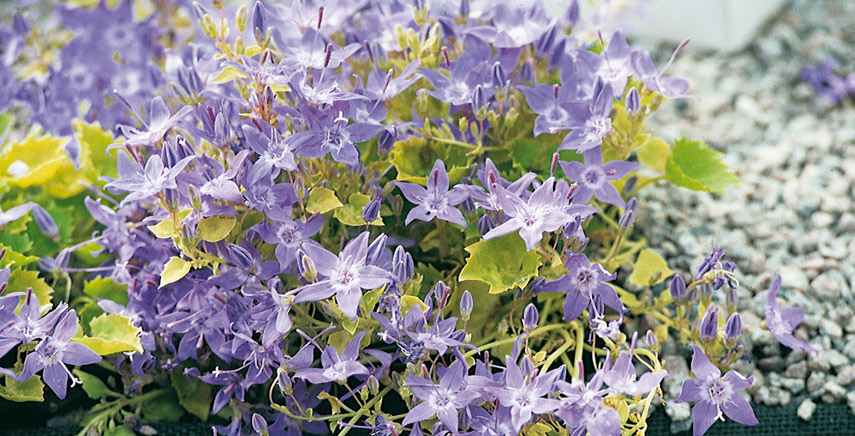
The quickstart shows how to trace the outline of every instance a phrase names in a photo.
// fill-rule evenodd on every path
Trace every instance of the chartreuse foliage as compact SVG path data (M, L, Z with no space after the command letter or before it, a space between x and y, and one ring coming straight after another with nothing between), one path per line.
M521 289L525 287L529 280L537 275L538 268L541 264L538 253L527 251L524 242L517 235L508 235L498 238L478 242L465 248L470 255L459 275L459 281L474 280L488 284L490 294L500 293L516 287Z
M739 179L719 160L722 153L710 148L701 142L689 140L684 137L676 141L671 153L666 162L665 171L666 179L678 186L698 191L703 191L723 193L726 188L739 183Z

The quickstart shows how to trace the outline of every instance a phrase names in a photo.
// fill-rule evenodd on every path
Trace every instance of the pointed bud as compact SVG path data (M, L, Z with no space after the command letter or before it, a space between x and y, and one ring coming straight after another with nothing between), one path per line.
M472 99L472 104L475 110L485 107L487 103L487 99L484 91L481 85L477 85L473 92Z
M257 434L264 435L268 433L268 425L265 419L261 415L257 413L253 413L251 420L252 426L256 433Z
M467 290L462 293L460 304L460 308L461 316L463 320L468 320L471 314L474 304L472 294Z
M379 382L376 377L373 376L375 375L370 375L366 381L366 384L371 393L375 395L379 392L379 388L380 386Z
M638 206L635 196L627 202L627 203L623 213L619 220L620 231L625 232L631 227L634 221L637 214L637 210Z
M383 154L390 152L394 145L397 140L397 128L393 126L391 130L384 130L380 133L378 141L379 141L379 151Z
M313 260L301 250L298 250L298 257L299 260L298 265L298 271L307 281L311 283L315 281L317 277L317 272L315 264Z
M577 0L572 0L565 14L565 17L571 26L575 25L578 21L580 17L580 8Z
M679 275L675 275L670 284L670 293L674 301L681 303L685 300L686 296L686 284L683 278Z
M711 297L713 289L712 285L708 283L702 283L698 286L699 292L699 296L701 300L704 304L709 304L711 300Z
M717 305L712 305L707 308L700 326L700 333L702 341L709 342L715 340L716 334L718 329L719 309Z
M257 43L261 44L265 40L267 29L267 13L266 9L261 1L257 1L253 11L253 23L254 35Z
M460 4L459 13L460 17L467 18L470 12L469 0L461 0Z
M227 247L229 253L232 260L236 266L246 269L253 269L254 262L252 257L250 253L244 248L240 246L233 244L229 244Z
M729 313L734 313L737 311L738 297L735 288L729 288L725 291L726 301L726 306Z
M367 223L372 223L378 218L380 210L381 204L381 197L378 196L371 199L366 205L363 209L363 215L362 213L363 220Z
M282 395L286 397L290 395L293 391L292 385L292 381L288 375L283 371L279 371L277 378L277 384L279 388Z
M656 336L652 330L648 330L645 337L645 341L648 346L652 349L654 349L658 348L659 344L658 338Z
M548 31L543 33L537 41L535 46L537 54L540 56L542 56L550 51L554 44L557 32L557 26L552 26Z
M508 82L504 69L500 62L495 62L492 67L491 72L492 82L493 86L498 88L503 89L507 86Z
M59 236L59 230L56 223L48 212L40 206L34 206L32 210L33 215L38 226L42 232L52 238L55 238Z
M534 72L530 63L528 62L524 62L520 70L520 79L521 85L526 85L530 83L534 82Z
M380 234L368 247L366 258L366 264L371 265L375 265L379 262L385 248L388 236L385 234ZM366 219L367 222L371 222L369 221ZM374 198L378 199L379 197ZM378 208L379 211L379 205Z
M489 215L485 214L479 220L477 224L478 231L482 236L484 235L495 227L495 224L493 220Z
M626 181L623 186L622 191L623 194L628 195L634 193L639 178L635 175L631 175Z
M248 10L246 5L241 5L236 14L236 25L239 32L243 32L245 30L247 18Z
M628 115L631 114L634 116L640 109L640 99L639 94L636 88L632 87L627 94L625 100L625 107Z
M726 339L729 344L733 344L737 340L741 333L742 329L742 322L741 317L739 313L732 313L728 319L725 326Z
M539 320L539 312L534 304L530 303L526 307L524 311L523 320L523 327L524 331L529 332L536 328Z
M398 283L402 283L412 278L413 271L414 269L413 260L410 254L405 251L403 247L398 246L393 255L393 263L392 272Z

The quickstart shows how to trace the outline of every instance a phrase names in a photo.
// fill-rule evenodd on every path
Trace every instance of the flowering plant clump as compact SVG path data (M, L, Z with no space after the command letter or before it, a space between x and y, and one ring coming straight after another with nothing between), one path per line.
M0 27L0 125L3 133L0 160L0 354L4 379L0 396L15 401L45 401L47 391L62 399L78 383L95 404L82 421L83 430L113 434L191 415L215 425L214 434L345 434L358 428L379 435L416 434L644 434L653 405L666 400L659 384L668 375L658 355L662 341L675 341L693 353L692 372L676 402L693 402L694 434L703 434L718 418L756 425L752 410L739 393L754 381L729 368L744 357L736 266L715 248L691 276L677 275L633 225L642 207L635 194L652 183L667 182L687 189L720 192L738 181L710 147L685 138L669 144L645 132L645 120L667 99L688 98L688 82L657 69L650 54L630 47L621 33L604 34L585 23L574 1L562 19L552 18L539 6L522 9L496 2L459 3L338 1L249 4L233 8L215 0L208 4L177 2L76 2L57 6L49 20L25 8ZM777 339L793 349L814 350L792 334L804 312L777 306L780 279L769 289L766 324Z

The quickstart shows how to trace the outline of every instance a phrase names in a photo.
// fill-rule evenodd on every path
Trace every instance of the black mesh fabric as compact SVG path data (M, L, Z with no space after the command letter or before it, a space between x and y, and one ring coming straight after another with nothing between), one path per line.
M819 404L811 420L805 422L796 416L797 404L783 407L754 406L755 413L760 421L759 425L752 427L744 426L729 420L715 423L706 435L713 436L796 436L838 436L855 435L855 417L844 404ZM158 436L208 436L212 433L209 425L201 423L173 423L152 425L158 432ZM0 430L0 436L72 436L78 432L80 428L68 427L42 428ZM690 436L692 431L688 430L671 433L671 423L668 417L660 411L649 418L647 435L654 436ZM348 434L357 435L361 433L352 431Z

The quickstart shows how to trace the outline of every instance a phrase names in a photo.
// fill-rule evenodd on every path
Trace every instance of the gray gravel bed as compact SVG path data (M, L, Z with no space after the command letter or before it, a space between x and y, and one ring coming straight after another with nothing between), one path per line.
M663 185L647 188L640 195L640 218L636 228L667 255L672 268L687 275L714 245L726 249L726 259L737 263L741 285L739 306L748 329L744 336L755 359L736 368L743 374L753 374L758 382L749 390L754 402L772 405L800 404L799 415L809 420L817 403L847 402L855 413L855 248L855 188L855 108L851 99L835 105L817 98L811 86L799 80L803 67L833 57L841 64L840 71L855 72L855 2L798 0L791 3L745 51L730 55L693 51L690 43L668 72L690 80L697 100L666 102L649 121L648 131L671 141L685 135L725 152L724 160L744 182L722 195L698 193ZM820 356L811 357L779 345L768 331L756 327L764 318L765 293L776 273L782 275L783 285L778 304L803 306L807 315L796 335L822 348ZM660 64L666 62L673 47L657 49L655 57ZM670 356L673 367L688 370L682 356ZM679 383L665 382L665 389L679 394ZM686 411L666 408L674 418L685 416Z

